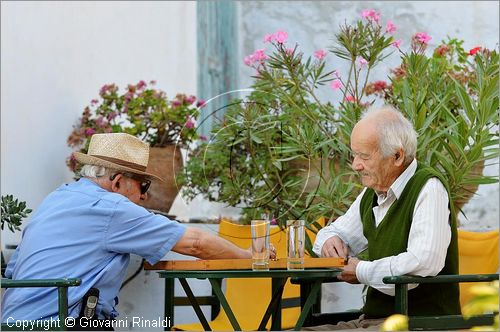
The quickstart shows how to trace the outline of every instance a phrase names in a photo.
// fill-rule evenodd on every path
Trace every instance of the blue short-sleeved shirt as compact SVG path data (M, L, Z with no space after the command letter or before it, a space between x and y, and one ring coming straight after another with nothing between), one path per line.
M42 203L24 229L21 242L8 264L6 271L6 276L13 279L40 279L70 277L82 279L82 286L68 288L69 316L78 317L81 299L92 286L101 290L97 308L98 318L115 317L119 314L115 310L119 289L125 276L131 253L144 257L148 262L153 264L159 260L172 248L185 232L185 226L159 215L154 214L128 200L125 196L107 191L88 179L83 178L76 182L63 185L49 195ZM11 288L6 290L2 303L2 322L10 318L35 320L56 318L58 310L57 290L53 288Z

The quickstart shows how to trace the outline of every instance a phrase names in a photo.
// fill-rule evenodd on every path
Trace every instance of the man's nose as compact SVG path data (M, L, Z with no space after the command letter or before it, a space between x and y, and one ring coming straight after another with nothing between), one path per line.
M352 162L351 166L354 171L361 171L363 168L362 163L359 162L358 157L354 157L353 161Z

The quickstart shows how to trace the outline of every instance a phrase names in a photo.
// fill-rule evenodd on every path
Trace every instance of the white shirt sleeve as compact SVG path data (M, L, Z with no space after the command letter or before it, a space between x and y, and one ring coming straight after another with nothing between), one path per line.
M437 178L431 178L423 187L417 199L414 211L412 224L410 230L407 251L395 256L386 257L372 262L362 261L357 265L356 274L359 281L373 287L386 294L394 296L394 285L387 285L382 282L382 277L408 274L418 276L436 276L444 266L448 247L451 239L451 229L449 223L448 195L442 183ZM409 289L415 288L417 284L409 285Z
M344 215L339 217L333 222L319 231L313 246L313 251L319 256L321 256L321 251L325 241L334 236L339 236L342 240L349 248L349 255L354 256L364 250L367 246L367 240L364 236L360 213L360 205L362 197L367 189L365 188L353 203Z

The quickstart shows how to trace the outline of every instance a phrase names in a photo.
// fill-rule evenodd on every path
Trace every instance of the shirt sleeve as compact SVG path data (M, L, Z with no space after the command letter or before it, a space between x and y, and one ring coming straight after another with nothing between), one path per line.
M367 240L364 236L360 213L360 206L361 200L366 190L366 187L353 203L344 215L339 217L333 222L319 231L313 246L313 251L319 256L321 256L321 251L324 244L328 239L334 236L339 236L342 240L349 248L349 254L353 256L357 255L367 247Z
M6 278L10 278L11 279L13 274L14 268L16 264L18 255L20 249L21 243L20 243L10 258L6 268L5 273L4 273Z
M407 250L399 255L387 257L370 262L366 261L360 261L356 269L357 278L362 283L371 286L388 295L394 296L394 286L382 283L382 277L408 274L416 276L436 276L444 266L448 247L451 240L451 229L449 221L448 195L442 183L436 178L430 178L419 193L414 210L412 224L410 230ZM415 288L419 284L410 284L409 289Z
M161 215L154 214L126 199L118 202L115 210L111 218L105 239L105 247L108 251L120 253L132 253L144 257L149 263L153 264L160 260L175 245L185 232L186 227Z

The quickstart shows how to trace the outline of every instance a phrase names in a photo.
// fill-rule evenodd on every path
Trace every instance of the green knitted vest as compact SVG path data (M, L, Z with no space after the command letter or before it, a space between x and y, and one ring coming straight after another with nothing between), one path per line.
M378 200L374 190L368 188L362 198L360 209L364 235L368 241L368 260L373 261L385 257L397 255L406 251L409 233L412 222L413 211L420 191L429 178L436 177L443 183L450 197L448 187L442 176L433 169L421 167L419 163L416 172L406 185L400 197L390 208L378 227L375 227L375 221L372 209ZM421 284L408 292L408 312L410 316L418 316L456 314L460 314L459 293L458 284ZM363 311L367 318L375 318L386 317L395 313L395 304L394 297L385 294L369 286L367 293L366 301ZM456 218L454 210L450 203L451 242L448 248L445 264L439 275L458 274L458 256Z

